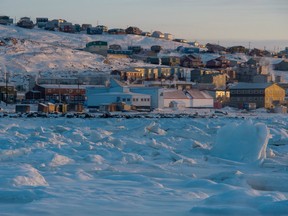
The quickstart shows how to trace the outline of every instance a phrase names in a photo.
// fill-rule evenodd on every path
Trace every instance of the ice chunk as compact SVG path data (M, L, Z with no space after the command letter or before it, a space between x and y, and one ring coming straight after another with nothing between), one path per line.
M266 157L266 148L270 137L270 133L268 127L262 123L258 123L254 124L251 120L240 123L232 123L228 124L219 130L216 137L216 141L211 151L212 155L223 158L235 161L246 162L253 162L267 158Z
M160 128L159 124L155 122L152 122L149 126L145 127L145 132L148 133L152 133L160 135L166 135L166 131Z

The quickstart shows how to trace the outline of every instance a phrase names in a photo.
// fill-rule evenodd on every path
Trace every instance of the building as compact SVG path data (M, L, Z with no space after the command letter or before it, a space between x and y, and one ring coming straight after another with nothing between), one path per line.
M35 84L34 91L39 91L41 96L40 96L42 100L50 102L57 102L71 104L81 103L83 104L85 100L86 88L90 86L86 85L70 85L50 84L45 84L39 85Z
M160 57L162 58L154 57L148 57L147 60L148 63L160 65L173 66L179 66L181 64L180 57L176 56L167 56L165 57Z
M230 66L230 61L225 58L224 56L221 56L215 59L213 59L209 61L207 61L206 66L208 68L226 68Z
M17 26L24 28L26 28L30 29L34 28L34 24L33 21L31 21L29 17L23 17L17 22Z
M74 33L75 31L73 24L69 22L62 22L64 23L60 23L59 30L60 31L68 33Z
M153 35L149 32L142 32L141 34L142 36L151 37Z
M159 45L155 45L151 46L151 51L157 53L159 53L162 49L163 48Z
M234 107L243 108L244 104L251 103L255 103L257 108L262 108L262 107L270 109L274 107L275 105L283 103L285 99L285 91L283 88L276 84L268 83L239 83L235 85L230 87L230 105Z
M200 53L200 48L196 47L181 47L180 51L182 52L180 53L189 54Z
M122 49L121 45L115 44L111 44L113 45L109 45L109 50L122 50Z
M181 39L177 38L178 39L173 39L173 41L181 43L187 43L189 42L185 39Z
M103 34L104 33L108 32L108 27L104 25L97 25L96 28L102 30Z
M272 82L272 76L269 74L259 74L254 76L253 77L253 78L252 82L255 83L268 83Z
M284 60L279 63L274 65L275 70L286 71L288 71L288 60Z
M216 88L225 88L226 86L226 76L225 74L217 73L213 73L215 74L210 74L199 77L201 78L197 81L200 83L212 84Z
M169 40L173 40L173 35L169 33L164 33L164 39Z
M206 44L207 52L212 53L225 53L226 49L226 48L217 44L214 44L208 43Z
M227 51L229 53L233 53L231 54L238 53L248 53L248 49L247 49L243 46L234 46L227 48L226 52Z
M82 31L86 31L86 33L88 28L92 28L92 25L90 24L83 24L82 23L81 28Z
M84 50L89 52L98 54L106 56L107 54L108 47L108 43L105 41L93 41L88 43L87 43L85 48Z
M175 102L185 104L186 109L187 108L213 108L214 104L214 100L212 96L207 93L206 91L202 91L195 89L189 89L187 90L168 90L164 92L164 107L170 107L171 102Z
M44 28L48 22L49 21L48 18L41 18L43 17L39 18L40 17L36 18L36 24L38 27L39 28Z
M88 27L87 30L87 34L91 35L102 34L103 32L103 30L99 28L95 27Z
M109 29L108 32L108 34L121 35L126 34L126 31L124 29L118 28L112 28L114 29Z
M140 46L128 46L128 50L130 50L134 53L132 54L138 54L143 51L143 48Z
M193 68L199 68L204 66L204 64L201 59L200 56L192 55L185 55L181 57L180 62L181 60L181 65L182 67Z
M129 27L125 30L126 34L130 34L141 35L142 34L142 30L141 30L137 27L133 27L131 26Z
M191 71L191 81L200 84L209 84L209 89L212 88L225 88L226 86L227 75L225 74L220 73L219 71L206 69L195 69ZM206 85L202 85L203 87Z
M8 84L6 86L6 83L0 83L0 100L6 103L15 103L16 101L17 96L17 92L15 88L15 86Z
M162 89L154 87L136 86L127 86L117 80L111 79L109 85L104 86L94 87L87 88L87 94L86 92L87 100L87 106L91 108L98 108L102 105L116 103L124 103L132 106L138 109L154 109L163 107L163 94Z
M152 37L163 39L165 38L165 36L162 32L158 31L154 31L151 36Z
M8 25L13 24L13 19L8 16L0 16L0 24L3 25Z

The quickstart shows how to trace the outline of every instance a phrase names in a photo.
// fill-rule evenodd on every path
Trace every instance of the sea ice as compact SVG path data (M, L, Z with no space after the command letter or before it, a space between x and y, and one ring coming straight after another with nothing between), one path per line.
M221 128L218 132L216 136L216 141L211 150L212 155L222 158L240 162L253 162L267 158L266 157L266 149L270 136L270 132L267 126L263 123L254 123L250 120L239 123L230 123Z

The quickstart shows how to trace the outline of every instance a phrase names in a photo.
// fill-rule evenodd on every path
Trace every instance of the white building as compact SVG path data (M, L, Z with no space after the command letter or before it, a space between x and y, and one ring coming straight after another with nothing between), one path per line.
M174 38L172 34L168 33L164 33L164 38L167 40L173 40L173 38Z
M214 101L213 97L208 94L208 93L204 91L200 91L197 89L191 89L187 90L183 90L185 91L179 90L168 90L164 92L164 107L170 107L173 101L178 103L185 104L186 109L187 108L210 108L214 107Z

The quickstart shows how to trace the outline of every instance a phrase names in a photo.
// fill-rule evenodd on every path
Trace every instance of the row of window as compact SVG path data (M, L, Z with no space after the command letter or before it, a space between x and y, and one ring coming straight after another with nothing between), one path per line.
M85 98L86 97L79 95L81 96L61 96L61 100L73 100L71 101L76 100L84 100ZM54 95L50 96L46 96L45 100L46 99L47 100L54 99L59 100L59 95Z
M233 97L229 99L232 101L239 101L237 102L242 101L244 102L249 101L256 101L254 102L258 101L262 101L265 99L262 97L241 97L233 98Z
M231 94L263 94L264 92L264 90L231 90Z
M82 92L79 90L81 89L65 89L65 92L69 93L74 93L72 92L78 93ZM63 90L55 89L47 89L47 92L49 93L56 92L60 92L58 91L64 92Z
M145 101L149 102L151 100L148 98L139 98L141 99L137 98L133 98L133 100L132 98L133 102L143 101L141 102ZM122 98L122 101L125 102L129 102L132 100L129 98Z

